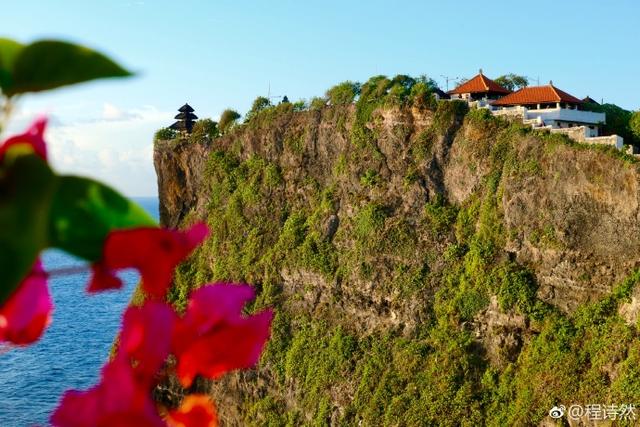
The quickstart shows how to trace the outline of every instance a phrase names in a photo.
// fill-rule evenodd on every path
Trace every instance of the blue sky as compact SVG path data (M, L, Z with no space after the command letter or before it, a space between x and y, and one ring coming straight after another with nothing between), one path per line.
M542 84L552 80L556 86L578 97L589 96L630 109L640 109L640 57L637 53L640 40L640 3L634 0L500 1L323 1L113 0L109 1L49 0L24 1L2 4L3 23L0 34L25 42L49 36L80 42L108 53L138 75L130 79L97 82L22 99L12 129L21 128L35 113L49 113L53 118L49 132L54 164L60 171L84 174L102 178L130 196L155 195L156 186L151 157L151 143L154 129L171 123L174 110L188 100L199 116L216 118L228 106L244 113L257 95L266 95L270 85L272 95L288 95L292 100L320 95L331 85L344 80L364 81L373 74L427 74L445 87L441 76L472 77L481 67L489 78L510 72L526 75Z

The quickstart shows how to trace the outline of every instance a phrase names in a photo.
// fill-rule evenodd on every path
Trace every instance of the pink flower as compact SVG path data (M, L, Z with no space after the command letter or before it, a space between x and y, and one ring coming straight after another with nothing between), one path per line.
M197 374L215 379L232 370L253 367L258 360L270 333L270 326L273 315L271 309L251 316L242 316L242 308L247 301L253 298L253 290L247 285L216 284L202 287L192 293L184 318L179 320L174 331L172 343L173 351L177 358L177 375L184 387L189 387Z
M40 118L33 122L33 123L25 133L11 137L4 142L4 144L0 145L0 162L4 157L6 151L13 146L20 144L26 144L30 146L36 154L46 161L47 159L47 155L46 144L43 137L47 122L47 118Z
M165 303L146 301L142 307L131 307L125 312L118 350L118 356L134 362L134 371L140 374L142 381L150 381L162 366L170 351L171 336L176 316L173 310Z
M189 255L208 235L208 227L203 223L199 223L184 231L180 231L157 228L139 228L113 231L107 237L104 246L102 259L93 266L93 275L87 291L92 292L121 287L122 283L115 275L114 270L129 268L137 268L142 278L142 287L149 296L156 298L164 298L172 280L175 267Z
M167 420L169 427L217 427L217 417L215 407L206 395L193 394L185 397L181 405L177 410L170 412Z
M5 303L0 308L0 341L8 341L20 345L30 344L38 339L42 334L44 330L50 323L53 306L47 285L47 277L42 268L40 260L38 259L27 277L23 280Z
M160 427L165 425L157 413L148 386L136 381L132 368L129 363L123 359L116 359L104 366L100 383L87 391L70 390L64 394L60 404L50 418L52 425L62 427L105 427L109 426L154 427Z

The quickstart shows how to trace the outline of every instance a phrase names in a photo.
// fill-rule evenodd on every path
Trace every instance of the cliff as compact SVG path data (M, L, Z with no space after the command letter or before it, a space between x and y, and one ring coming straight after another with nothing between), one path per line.
M215 398L223 425L528 425L552 422L547 413L554 404L640 402L640 343L636 325L640 307L635 290L640 244L640 170L634 160L609 149L576 144L563 136L536 132L454 102L442 102L431 108L351 105L296 112L287 104L267 109L227 135L212 141L159 141L153 155L158 176L162 223L173 227L206 219L213 235L179 270L170 297L175 306L183 307L186 293L197 283L220 280L255 284L259 294L253 309L272 305L277 311L272 338L257 369L197 385ZM170 383L164 399L176 399L181 389Z

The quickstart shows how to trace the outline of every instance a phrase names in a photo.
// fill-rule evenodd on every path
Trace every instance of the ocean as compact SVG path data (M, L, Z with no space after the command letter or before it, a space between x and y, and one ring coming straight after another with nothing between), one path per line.
M16 348L0 353L0 427L48 425L48 418L66 389L87 389L97 382L101 367L108 358L115 334L119 328L122 314L138 281L138 273L126 271L121 276L125 283L124 289L91 295L86 294L85 289L89 274L82 274L53 278L48 281L54 304L53 321L39 341L28 347ZM79 265L78 260L58 250L47 250L42 257L46 269ZM135 198L137 202L146 209L154 218L158 218L158 198Z

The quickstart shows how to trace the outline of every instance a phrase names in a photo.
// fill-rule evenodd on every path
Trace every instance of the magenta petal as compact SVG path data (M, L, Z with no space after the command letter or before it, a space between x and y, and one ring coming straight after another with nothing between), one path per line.
M72 391L66 392L59 406L52 415L50 420L53 425L59 427L134 426L139 427L148 426L159 427L165 425L156 412L151 396L151 390L147 385L136 382L130 363L121 359L117 359L104 366L100 383L86 392Z
M201 222L193 225L186 231L186 235L187 245L194 248L196 247L207 238L210 232L208 227L206 223Z
M91 268L92 270L92 275L87 290L88 293L94 293L106 290L119 289L123 286L122 282L113 271L106 268L100 263L94 263Z
M181 231L152 227L145 227L111 231L107 237L104 244L102 259L95 266L106 272L111 272L125 268L135 268L139 271L142 281L142 287L148 298L163 299L174 275L175 267L187 257L208 234L208 229L205 223L199 223L185 231ZM103 275L96 275L97 281L93 280L88 290L98 290L108 288L113 284Z
M32 124L26 132L22 134L14 136L6 140L0 147L0 161L4 156L4 154L11 146L19 144L29 144L37 155L41 157L43 160L47 160L47 153L46 144L44 140L44 133L47 122L46 118L42 117L33 122Z
M185 321L195 328L198 334L202 334L223 320L230 322L241 318L243 308L245 304L253 299L255 294L253 288L248 285L240 285L217 283L219 284L206 285L194 291L190 297L185 317Z
M217 379L229 371L253 367L257 362L270 333L270 327L273 316L272 312L268 310L246 318L234 324L222 324L210 332L195 340L185 351L178 355L177 373L183 387L189 387L197 374L213 379Z
M138 362L135 369L142 374L144 378L150 380L162 366L170 351L171 337L175 320L175 313L167 304L158 302L148 301L141 307L130 307L124 315L122 332L120 338L120 343L118 351L119 355L125 355Z
M74 390L70 390L64 393L63 397L58 407L52 415L50 421L52 425L63 427L92 427L97 425L98 416L99 400L98 390L95 388L85 392Z
M21 345L30 344L38 339L50 322L53 306L47 284L47 277L42 268L41 261L37 260L29 274L18 287L0 309L0 341L7 341Z

